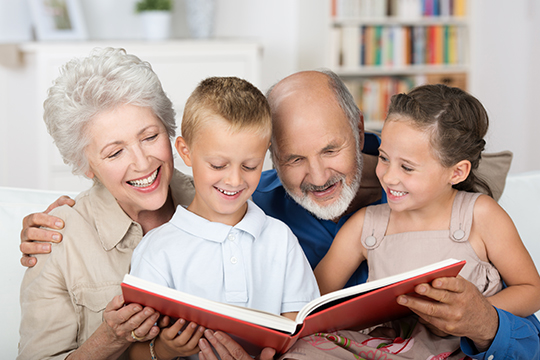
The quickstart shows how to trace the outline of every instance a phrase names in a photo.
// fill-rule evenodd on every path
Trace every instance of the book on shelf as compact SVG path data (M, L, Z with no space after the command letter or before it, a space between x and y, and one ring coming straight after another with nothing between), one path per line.
M340 58L336 57L332 62L334 64L339 61L339 65L351 69L357 69L365 67L389 67L399 68L412 65L456 65L465 63L464 51L466 33L464 27L452 25L416 25L412 26L392 25L372 25L364 26L349 25L333 29L332 44L332 50L334 54L341 54Z
M264 347L271 347L282 353L289 349L299 338L318 332L328 332L342 329L370 327L409 314L409 309L396 303L396 299L400 294L413 294L415 285L432 282L435 278L456 276L466 262L450 259L400 274L336 291L322 296L305 305L298 314L295 321L279 315L257 310L213 301L185 293L141 279L129 274L125 275L122 285L122 291L126 303L136 303L154 308L161 314L194 322L209 329L228 333L249 351L255 353Z

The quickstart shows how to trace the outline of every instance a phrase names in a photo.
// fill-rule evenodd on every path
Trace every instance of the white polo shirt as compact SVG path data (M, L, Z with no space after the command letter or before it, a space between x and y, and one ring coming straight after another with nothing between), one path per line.
M135 249L132 260L131 274L181 291L216 301L267 311L277 314L297 311L313 299L320 296L317 284L310 266L295 236L283 222L265 215L263 211L249 200L247 212L241 221L234 227L220 223L208 221L179 205L171 221L149 232Z

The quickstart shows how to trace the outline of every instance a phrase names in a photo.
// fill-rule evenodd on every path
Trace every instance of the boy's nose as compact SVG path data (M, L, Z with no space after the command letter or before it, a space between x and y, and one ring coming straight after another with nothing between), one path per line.
M228 171L225 181L226 184L234 187L240 185L242 182L242 175L241 177L240 169L232 168Z

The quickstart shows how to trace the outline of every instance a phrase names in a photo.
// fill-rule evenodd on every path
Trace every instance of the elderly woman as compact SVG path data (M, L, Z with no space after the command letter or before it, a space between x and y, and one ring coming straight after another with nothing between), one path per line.
M132 252L146 232L168 221L178 204L188 205L195 194L190 178L174 170L172 151L170 141L175 134L175 113L156 76L149 64L119 49L106 49L80 60L73 60L66 64L56 82L49 90L48 97L44 104L44 118L48 129L66 163L71 165L75 174L83 174L94 181L94 186L77 196L75 207L64 206L53 210L54 215L64 220L63 241L54 245L51 254L40 255L36 266L27 270L21 289L22 320L20 330L19 359L120 358L132 342L148 340L156 336L160 329L155 324L159 315L152 309L135 304L124 306L119 285L124 275L129 271Z

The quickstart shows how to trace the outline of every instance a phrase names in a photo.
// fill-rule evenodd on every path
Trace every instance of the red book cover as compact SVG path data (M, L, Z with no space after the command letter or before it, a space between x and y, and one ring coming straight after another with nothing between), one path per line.
M312 301L299 312L296 322L281 316L260 311L207 300L137 278L131 275L126 275L122 284L123 295L126 303L137 303L154 308L163 315L195 322L207 328L226 332L238 341L246 350L256 355L262 347L271 347L282 353L286 351L301 337L317 332L326 332L351 328L365 328L410 314L409 309L397 304L396 299L399 295L412 293L416 285L430 282L439 277L455 277L466 262L450 259L429 266L405 273L333 292Z

